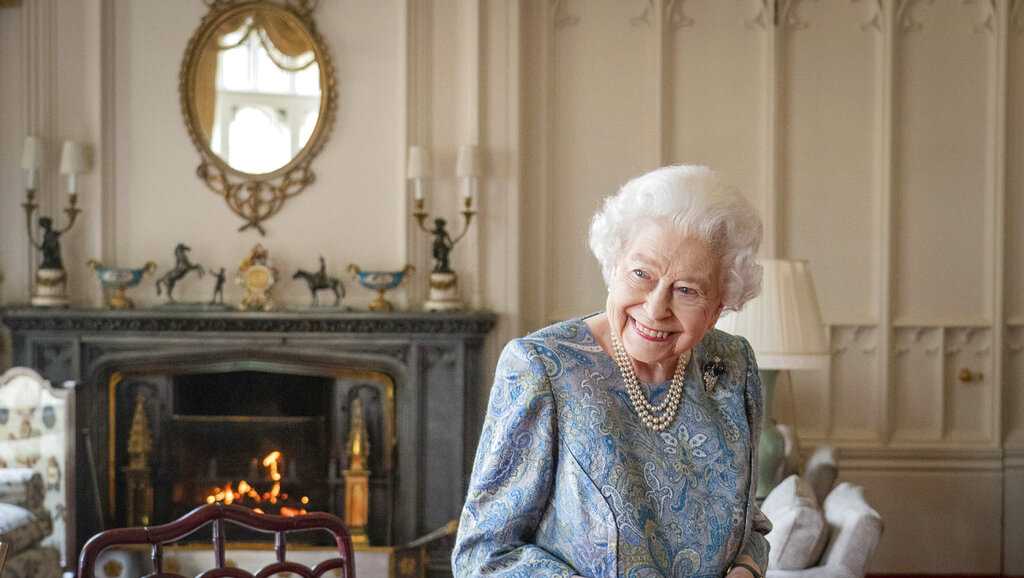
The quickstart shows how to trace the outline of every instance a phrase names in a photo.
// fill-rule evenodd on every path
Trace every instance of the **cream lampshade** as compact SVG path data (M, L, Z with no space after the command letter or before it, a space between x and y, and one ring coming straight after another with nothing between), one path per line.
M747 303L741 311L723 315L717 323L718 329L747 338L755 353L764 389L764 419L759 447L759 475L757 497L762 499L779 481L780 467L784 458L784 442L772 413L774 386L779 370L823 369L827 367L829 347L821 317L811 274L806 261L798 260L762 259L764 270L762 294Z
M37 185L38 175L43 162L44 150L42 141L39 137L33 136L29 136L25 138L21 164L21 168L26 171L26 188L30 190L35 190Z
M88 168L84 144L71 141L65 141L63 145L60 168L60 173L67 176L68 180L68 193L73 194L77 193L77 188L76 179L77 175L86 172Z
M461 145L458 151L456 170L457 177L479 177L481 174L481 162L479 152L479 147L476 145Z
M409 146L407 164L407 179L412 180L414 184L414 198L418 203L422 203L425 195L424 186L424 179L431 177L431 164L429 152L426 148L418 145Z
M418 145L413 145L409 147L407 164L407 179L416 179L429 178L431 175L431 165L429 152L426 148Z
M828 345L811 274L806 261L798 260L762 259L761 263L764 269L762 293L745 305L742 311L723 315L716 325L721 330L747 338L755 352L759 369L806 369L825 368L828 358Z
M476 179L481 175L481 165L479 151L479 147L475 145L461 145L458 151L456 167L456 173L457 177L464 179L463 190L463 195L467 203L473 197Z

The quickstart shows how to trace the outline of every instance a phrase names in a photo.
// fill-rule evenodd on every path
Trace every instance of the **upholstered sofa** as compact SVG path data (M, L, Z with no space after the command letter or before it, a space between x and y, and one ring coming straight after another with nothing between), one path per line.
M10 544L9 557L1 578L54 578L61 576L67 539L67 513L68 477L66 473L69 428L68 423L70 396L67 390L54 388L33 370L26 368L12 368L0 376L0 540Z
M41 474L26 468L0 469L0 540L9 546L8 559L2 574L2 578L40 578L61 576L60 553L56 547L43 545L42 541L52 534L53 526L51 516L44 506L45 490Z
M838 469L835 452L831 447L819 447L809 458L801 475L791 474L766 497L761 509L775 525L768 537L772 547L766 578L863 578L882 534L883 526L881 516L867 503L862 487L846 482L836 484Z

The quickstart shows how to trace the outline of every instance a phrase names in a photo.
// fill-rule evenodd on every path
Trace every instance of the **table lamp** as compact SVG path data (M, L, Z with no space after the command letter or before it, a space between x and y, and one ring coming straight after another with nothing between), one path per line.
M802 260L761 259L764 270L762 294L747 303L741 311L724 314L717 323L717 328L726 332L742 336L748 339L755 353L764 390L764 416L759 446L759 469L757 499L763 499L779 481L778 476L784 456L784 441L773 415L774 386L780 371L818 369L827 367L829 350L811 275L807 262Z

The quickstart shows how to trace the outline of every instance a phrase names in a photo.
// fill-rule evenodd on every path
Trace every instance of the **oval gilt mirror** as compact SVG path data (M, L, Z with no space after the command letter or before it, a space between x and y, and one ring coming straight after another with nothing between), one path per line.
M278 212L287 199L298 194L315 179L310 163L323 146L333 124L336 94L333 68L325 46L316 29L312 14L316 0L289 0L280 4L265 0L209 0L210 10L189 42L181 69L179 86L182 109L189 135L202 157L196 174L213 190L224 197L230 208L247 222L239 230L254 228L265 234L263 222Z

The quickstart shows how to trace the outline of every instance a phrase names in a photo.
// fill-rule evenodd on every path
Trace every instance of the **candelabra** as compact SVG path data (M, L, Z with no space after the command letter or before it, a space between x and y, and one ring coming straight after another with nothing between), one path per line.
M475 181L479 174L479 157L476 146L468 145L459 148L456 175L466 180L461 213L463 217L462 231L453 238L447 231L447 221L442 218L433 218L434 228L429 228L425 223L429 216L424 207L424 180L430 176L430 165L428 153L422 147L414 146L409 149L408 178L414 181L414 209L412 214L421 230L433 236L432 251L434 266L429 277L429 291L428 300L423 304L426 311L456 311L466 308L459 296L456 273L450 267L449 259L452 249L468 232L476 212L473 208L473 192Z
M56 229L52 218L43 215L38 218L38 235L33 226L33 218L39 208L35 198L37 180L42 158L42 143L37 137L27 137L22 163L27 175L26 200L22 205L25 212L27 234L31 245L41 252L42 260L36 272L31 299L32 305L43 307L66 307L69 303L66 290L67 275L62 262L60 238L73 227L79 214L76 177L85 167L84 147L80 143L65 142L62 154L60 172L68 177L68 205L64 210L68 222L62 227Z

